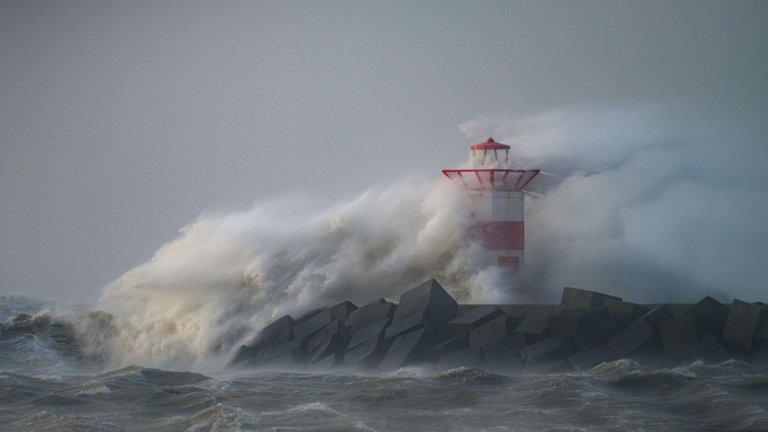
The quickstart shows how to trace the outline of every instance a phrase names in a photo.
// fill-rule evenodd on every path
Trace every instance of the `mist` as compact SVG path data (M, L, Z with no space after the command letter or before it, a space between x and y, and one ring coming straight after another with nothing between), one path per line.
M705 293L727 299L761 300L765 292L768 111L768 3L759 1L485 2L306 2L42 2L10 0L0 6L0 292L87 303L113 312L120 329L108 350L116 360L184 364L219 358L271 317L347 298L360 302L389 296L433 276L464 302L555 301L565 284L604 291L638 302L690 301ZM457 192L440 179L440 170L464 165L469 145L486 140L489 134L511 146L514 165L544 170L530 186L526 200L526 280L532 291L529 299L511 297L500 274L473 262L476 245L466 241Z
M754 126L768 119L768 54L768 3L761 1L581 1L523 2L487 0L476 2L353 2L341 0L307 2L99 1L43 2L11 0L0 2L0 250L0 292L92 302L106 283L143 262L201 212L224 214L247 209L250 205L297 194L336 202L409 176L430 177L465 160L466 146L487 138L488 129L468 142L455 127L479 115L516 122L564 107L615 107L657 104L666 107L665 120L640 132L637 124L623 125L648 139L722 124L740 139L746 128L764 139L765 131ZM604 163L627 149L609 138L630 132L607 126L587 133L605 143L591 160ZM562 163L574 169L581 162L566 159L587 151L575 143L558 146ZM543 135L532 154L548 151L550 172L555 149ZM725 146L735 140L723 135ZM738 124L746 116L749 128Z
M205 214L182 229L178 237L164 245L145 263L125 273L106 287L100 305L115 315L120 332L101 343L122 365L138 362L166 367L224 365L234 347L249 340L260 327L284 314L296 315L348 299L360 305L382 297L395 301L403 291L434 276L462 303L501 303L557 302L563 285L603 291L638 303L691 302L710 294L726 302L738 297L749 301L764 300L768 271L759 264L768 258L768 231L763 222L768 219L768 178L762 168L768 161L760 139L762 125L739 122L717 124L675 121L659 106L604 108L571 106L518 118L476 118L459 126L469 140L482 140L490 129L498 140L512 145L509 168L538 168L543 172L530 184L526 198L526 267L523 274L529 293L522 295L500 269L479 265L481 246L464 236L469 225L462 190L445 178L414 177L384 187L372 188L355 199L333 202L296 198L258 202L250 210L225 214Z
M553 302L563 286L574 286L605 291L638 302L691 302L707 293L727 302L736 297L750 301L765 300L768 272L763 264L768 261L768 199L768 151L765 140L766 124L742 117L712 120L692 112L682 117L680 111L657 105L613 107L565 107L518 118L477 118L460 125L463 132L476 140L492 129L498 139L512 145L512 157L521 167L542 169L542 174L531 184L526 213L526 254L529 276L543 296Z
M251 339L262 326L284 314L298 317L311 310L348 299L360 305L383 297L395 301L404 290L433 277L441 281L458 300L466 302L504 302L514 299L509 287L501 285L497 269L483 269L476 261L479 246L462 237L468 222L462 207L461 191L448 181L414 178L379 189L371 189L354 200L324 205L313 200L295 199L257 203L248 211L219 215L204 215L182 229L178 238L162 246L149 261L129 271L106 287L100 305L115 315L119 335L106 341L109 356L122 364L142 363L173 367L181 365L200 368L225 363L232 348Z

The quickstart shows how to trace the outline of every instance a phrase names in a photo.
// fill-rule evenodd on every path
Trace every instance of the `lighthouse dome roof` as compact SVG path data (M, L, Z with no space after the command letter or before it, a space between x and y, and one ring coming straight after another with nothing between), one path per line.
M490 136L485 142L473 145L469 148L472 150L493 150L510 149L510 146L502 143L497 142Z

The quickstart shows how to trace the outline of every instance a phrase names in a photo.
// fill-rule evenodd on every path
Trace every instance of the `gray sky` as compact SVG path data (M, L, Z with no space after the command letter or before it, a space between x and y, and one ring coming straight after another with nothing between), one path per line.
M253 202L289 193L338 200L405 175L437 173L466 159L467 140L457 126L478 116L515 118L565 106L602 106L661 104L684 119L768 121L768 1L594 1L340 2L8 1L0 0L0 291L79 300L94 299L100 287L141 262L201 213L246 208Z

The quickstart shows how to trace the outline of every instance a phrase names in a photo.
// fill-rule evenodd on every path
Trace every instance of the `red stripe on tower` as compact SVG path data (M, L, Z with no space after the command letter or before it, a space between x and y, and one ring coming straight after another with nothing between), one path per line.
M470 236L475 239L482 242L485 249L492 251L515 250L524 250L524 221L503 221L501 222L480 222L476 223L470 227Z
M505 268L518 275L520 271L520 257L514 257L502 256L504 257L499 257L497 262L499 267Z

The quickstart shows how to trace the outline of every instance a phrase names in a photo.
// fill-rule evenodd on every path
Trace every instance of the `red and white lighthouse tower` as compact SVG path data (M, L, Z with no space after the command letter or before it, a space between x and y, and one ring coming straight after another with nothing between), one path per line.
M483 262L487 265L497 265L508 269L514 274L519 275L524 265L524 198L523 189L541 171L531 170L509 169L509 146L495 141L490 137L486 142L470 146L470 169L448 169L442 171L444 175L465 189L468 200L468 210L472 223L469 234L483 245L484 251Z

